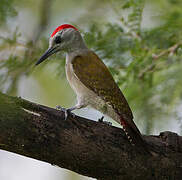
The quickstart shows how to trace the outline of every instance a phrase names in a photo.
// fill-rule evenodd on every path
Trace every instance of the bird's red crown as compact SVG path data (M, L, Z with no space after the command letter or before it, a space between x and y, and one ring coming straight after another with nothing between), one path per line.
M52 37L58 32L63 29L72 28L78 31L79 30L75 27L69 24L64 24L62 25L57 27L53 32L51 36Z

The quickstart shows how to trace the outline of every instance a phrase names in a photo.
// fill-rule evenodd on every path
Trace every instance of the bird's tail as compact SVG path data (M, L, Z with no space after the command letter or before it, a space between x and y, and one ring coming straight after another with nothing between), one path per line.
M124 130L127 137L131 144L140 148L141 149L143 149L147 154L151 154L151 152L149 150L147 143L143 138L139 130L135 124L134 122L130 123L128 123L122 119L121 118L121 122L120 120L122 127L123 125L123 130Z

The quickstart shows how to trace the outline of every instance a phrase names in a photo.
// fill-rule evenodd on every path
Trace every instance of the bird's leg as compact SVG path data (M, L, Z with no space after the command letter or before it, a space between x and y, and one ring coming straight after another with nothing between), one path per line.
M57 107L56 105L56 109L63 111L64 111L65 115L65 120L67 120L70 115L73 117L75 117L75 114L71 112L73 107L71 108L66 109L68 108L62 108L62 107L58 105ZM73 110L74 110L74 109L73 108Z
M102 116L102 117L98 119L98 122L106 124L110 126L112 126L112 123L107 121L104 121L104 116Z
M104 121L103 122L104 116L102 116L102 117L98 119L98 123L99 122L103 123Z
M71 112L76 109L80 109L86 106L82 104L76 104L76 105L70 108L65 109L67 108L62 108L62 107L58 105L57 107L56 105L56 109L63 111L64 111L65 115L65 120L67 120L70 115L73 117L75 117L75 114Z
M112 126L112 123L107 121L104 121L104 116L102 116L102 117L98 119L98 122L106 124L110 126ZM101 105L102 112L105 114L107 113L107 108L106 104L102 104L104 105Z

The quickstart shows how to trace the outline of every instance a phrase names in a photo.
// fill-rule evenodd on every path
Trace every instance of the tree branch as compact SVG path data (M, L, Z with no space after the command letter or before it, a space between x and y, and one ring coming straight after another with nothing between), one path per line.
M139 180L144 179L151 180L155 179L159 180L168 179L181 180L182 174L182 138L176 134L171 132L164 132L159 135L161 136L145 136L145 138L151 148L154 148L161 151L157 156L150 156L142 154L139 147L131 146L126 137L122 129L106 125L106 124L96 122L80 117L71 117L65 121L63 112L47 107L26 101L20 98L12 97L0 93L0 149L6 150L53 164L76 172L80 174L96 178L102 180L126 180L131 179Z

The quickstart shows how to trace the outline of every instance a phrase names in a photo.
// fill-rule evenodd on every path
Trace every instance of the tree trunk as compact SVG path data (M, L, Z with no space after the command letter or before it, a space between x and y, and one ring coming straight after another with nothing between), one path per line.
M164 132L159 135L161 136L143 136L148 143L150 148L156 150L155 156L150 156L142 153L141 147L133 146L129 143L122 129L110 126L106 124L93 121L77 116L64 120L64 112L26 101L20 98L12 97L0 93L0 149L6 150L53 164L76 172L83 175L93 177L102 180L143 180L141 179L150 180L182 180L182 138L176 134L171 132Z

